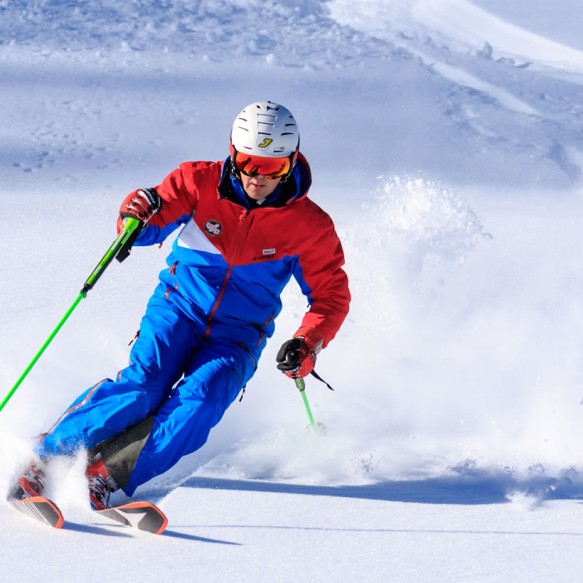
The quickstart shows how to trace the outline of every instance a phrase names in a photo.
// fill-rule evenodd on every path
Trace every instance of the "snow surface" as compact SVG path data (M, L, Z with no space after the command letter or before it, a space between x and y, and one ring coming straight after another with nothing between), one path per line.
M7 393L73 300L113 238L118 201L132 188L155 184L182 160L224 158L232 117L250 101L269 99L286 104L296 115L314 175L312 197L333 215L344 244L354 298L348 322L318 361L318 372L336 388L334 393L309 377L307 395L322 432L312 432L296 388L272 366L279 346L295 330L306 304L294 284L286 292L286 306L256 376L202 449L137 492L161 505L171 522L164 537L137 534L94 517L88 509L81 464L57 466L49 490L68 518L63 531L50 531L1 505L2 580L215 581L580 581L582 569L583 497L583 272L579 255L583 242L583 45L580 34L583 6L578 0L533 1L465 0L235 0L92 2L0 0L0 179L1 206L0 382ZM130 342L168 250L137 248L124 264L113 264L76 311L0 415L0 489L5 491L36 434L47 429L79 391L125 366Z

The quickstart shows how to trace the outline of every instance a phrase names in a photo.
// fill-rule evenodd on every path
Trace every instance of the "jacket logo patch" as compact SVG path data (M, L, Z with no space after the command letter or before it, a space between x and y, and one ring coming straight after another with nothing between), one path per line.
M265 255L275 255L276 250L274 249L276 248L271 248L267 249L263 249L262 254Z
M204 228L207 234L213 237L217 237L221 234L222 230L222 226L218 220L210 219L206 223Z

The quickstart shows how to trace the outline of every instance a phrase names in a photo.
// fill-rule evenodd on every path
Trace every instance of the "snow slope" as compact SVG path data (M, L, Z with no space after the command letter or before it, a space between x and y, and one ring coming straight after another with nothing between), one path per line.
M355 6L343 0L235 0L96 2L0 0L0 199L2 206L0 385L7 392L67 308L113 238L115 216L121 197L135 187L155 184L182 160L223 158L233 116L248 102L268 98L285 103L296 115L314 175L312 197L333 215L344 244L354 299L347 324L318 362L319 373L335 387L334 393L308 378L308 399L325 433L312 434L297 390L272 366L278 346L293 332L306 305L295 285L286 291L286 306L257 374L241 402L234 404L205 447L139 492L159 503L171 519L168 534L161 538L137 535L90 516L80 464L58 467L50 490L69 518L63 532L49 532L1 505L3 556L0 566L2 580L38 580L39 551L45 580L134 579L289 581L308 577L325 581L576 581L580 579L582 421L583 275L577 251L582 246L582 45L574 29L583 9L573 0L552 3L444 0L364 0ZM135 250L123 265L114 264L79 307L0 416L0 489L6 489L33 436L46 429L79 390L125 366L128 347L165 257L167 247Z

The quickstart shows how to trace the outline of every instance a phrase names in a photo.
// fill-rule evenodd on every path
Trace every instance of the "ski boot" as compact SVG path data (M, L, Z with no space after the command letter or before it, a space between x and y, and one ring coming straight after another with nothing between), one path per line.
M111 476L100 455L99 455L91 461L86 470L86 476L88 480L89 497L92 510L103 510L109 508L110 504L110 498L111 494L119 489L117 485Z
M38 459L30 464L26 470L18 479L13 487L8 494L7 500L22 500L28 498L40 496L44 495L46 476L46 465Z

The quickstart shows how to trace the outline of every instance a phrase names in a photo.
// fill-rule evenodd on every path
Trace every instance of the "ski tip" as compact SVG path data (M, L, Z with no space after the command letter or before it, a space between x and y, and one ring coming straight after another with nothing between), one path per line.
M156 535L161 535L166 529L168 525L168 520L166 516L162 513L161 514L162 522L158 529L152 533Z
M159 519L160 525L157 531L152 534L161 534L165 531L168 524L168 519L162 510L155 505L150 502L129 502L127 505L128 508L151 508L155 512Z
M168 520L164 513L155 505L146 501L131 502L101 510L95 511L99 514L122 524L153 534L159 535L163 533L168 524Z
M138 501L134 502L125 503L124 508L129 509L149 509L155 514L157 519L156 524L158 525L157 530L152 529L150 532L157 535L162 534L166 528L168 524L168 520L165 514L159 507L152 503L145 501Z
M64 523L64 518L59 508L54 502L47 498L40 496L36 496L23 499L9 499L8 502L15 508L26 515L40 522L57 529L61 529Z

